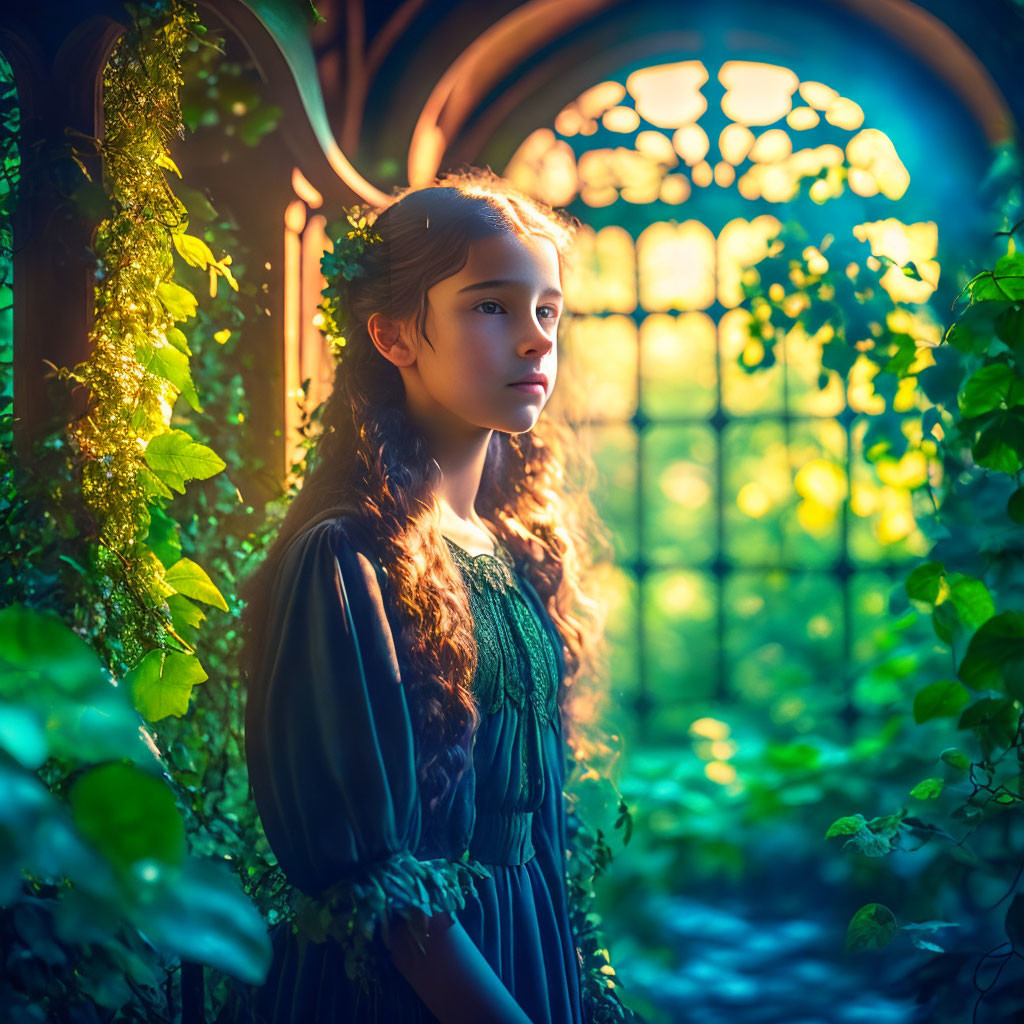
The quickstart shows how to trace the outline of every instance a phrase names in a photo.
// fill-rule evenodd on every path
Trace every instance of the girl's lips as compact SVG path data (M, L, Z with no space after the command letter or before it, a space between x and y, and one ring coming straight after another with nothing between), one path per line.
M542 394L546 391L544 383L538 382L527 382L510 384L509 386L528 393Z

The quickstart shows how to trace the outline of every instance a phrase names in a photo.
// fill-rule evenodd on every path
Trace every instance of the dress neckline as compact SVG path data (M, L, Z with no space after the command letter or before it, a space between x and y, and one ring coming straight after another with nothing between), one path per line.
M467 560L475 565L484 560L488 560L500 563L511 569L513 565L513 558L499 538L495 538L495 551L473 554L445 534L442 535L456 554L462 556L463 560Z

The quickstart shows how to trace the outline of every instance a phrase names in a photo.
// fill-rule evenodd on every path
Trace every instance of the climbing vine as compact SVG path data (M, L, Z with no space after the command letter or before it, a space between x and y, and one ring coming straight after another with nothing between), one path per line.
M954 302L951 320L938 331L887 297L880 284L885 273L917 281L933 277L933 270L911 261L896 261L875 246L866 262L853 240L824 239L816 247L792 224L779 235L771 255L744 289L755 313L751 335L760 357L752 367L771 361L774 342L796 326L823 340L823 388L830 369L846 377L860 360L884 409L872 416L863 440L864 454L880 473L912 482L917 521L933 544L925 559L913 564L890 604L901 630L925 616L945 657L946 671L932 674L933 658L918 662L927 672L908 695L905 713L934 747L932 773L908 789L903 806L841 816L826 832L864 856L878 858L902 848L904 840L945 844L944 876L959 885L967 873L980 867L1010 883L1000 903L1012 895L1024 866L1006 862L1006 835L1019 826L1024 797L1024 563L1024 254L1017 247L1023 228L1019 165L1008 152L1001 161L1008 173L995 263L972 273ZM894 910L874 901L859 908L849 923L846 946L850 952L885 947L903 931L920 948L942 953L936 934L963 922L935 920L899 922ZM1016 893L1004 913L1003 928L1010 950L983 956L1000 962L988 989L977 984L979 1004L1010 958L1024 956L1024 894Z

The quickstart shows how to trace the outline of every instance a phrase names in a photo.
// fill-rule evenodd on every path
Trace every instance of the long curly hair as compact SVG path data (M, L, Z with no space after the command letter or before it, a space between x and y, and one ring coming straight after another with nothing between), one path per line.
M291 502L264 560L240 590L244 600L242 666L251 679L261 657L270 590L283 550L305 527L343 511L357 516L386 570L400 666L417 740L417 777L432 807L468 765L469 740L479 720L470 687L478 660L468 596L441 531L436 491L441 475L424 435L406 413L404 386L398 369L375 349L366 325L375 310L416 326L424 337L428 289L464 267L472 241L506 231L520 238L543 236L556 243L563 282L579 220L523 194L489 169L469 168L444 175L429 187L403 189L381 212L365 211L380 241L363 252L359 277L331 280L331 307L345 336L333 388L322 409L322 430L310 455L301 489ZM605 688L605 604L597 597L595 573L613 556L610 536L588 496L595 481L594 463L570 424L577 392L561 373L555 391L532 430L516 434L493 431L475 504L477 514L525 567L525 575L541 597L562 640L565 671L558 697L568 742L577 759L601 759L613 752L596 721Z

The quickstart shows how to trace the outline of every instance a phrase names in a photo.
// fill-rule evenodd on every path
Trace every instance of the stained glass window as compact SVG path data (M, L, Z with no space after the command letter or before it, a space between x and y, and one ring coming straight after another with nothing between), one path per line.
M930 546L913 519L913 495L930 470L921 451L874 465L863 452L868 417L886 407L871 383L877 365L860 356L846 378L821 366L829 324L812 336L796 327L774 344L775 362L750 373L765 357L757 306L744 299L743 281L767 256L784 220L801 219L861 241L868 267L882 256L919 266L920 281L891 266L881 280L899 316L912 318L916 335L939 330L927 304L939 281L937 222L906 216L910 174L889 134L875 126L858 100L825 82L804 80L788 66L730 59L716 66L693 59L640 67L588 89L525 139L503 173L519 187L577 214L584 223L576 264L565 284L569 316L562 342L566 362L581 379L588 403L579 426L593 449L602 481L594 497L615 538L616 562L604 575L614 692L645 740L673 740L722 700L741 699L763 707L770 720L799 731L813 727L800 696L801 685L835 675L836 722L854 713L851 665L869 656L871 632L887 605L894 571ZM811 272L829 266L826 247L813 238L801 255ZM922 400L910 380L893 401L895 409L914 410ZM723 781L732 775L720 758Z

